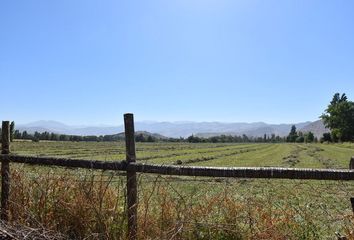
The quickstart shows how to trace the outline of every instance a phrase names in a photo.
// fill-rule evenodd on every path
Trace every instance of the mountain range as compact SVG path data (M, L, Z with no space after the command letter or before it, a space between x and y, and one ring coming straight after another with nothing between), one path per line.
M318 120L313 122L304 122L293 124L268 124L263 122L247 123L234 123L212 122L153 122L151 121L135 122L135 131L145 131L162 135L168 137L172 137L176 138L183 137L187 137L193 134L197 136L204 137L216 136L221 134L230 135L240 135L244 134L248 136L257 137L263 136L265 134L269 135L274 134L282 137L288 135L289 132L292 125L296 126L298 130L305 132L312 131L319 138L324 132L328 132L329 130L325 128L322 121ZM112 126L71 126L55 121L38 121L32 123L16 125L16 129L22 131L26 130L27 132L32 133L36 131L41 132L47 131L61 134L78 135L110 135L120 133L124 131L124 125Z

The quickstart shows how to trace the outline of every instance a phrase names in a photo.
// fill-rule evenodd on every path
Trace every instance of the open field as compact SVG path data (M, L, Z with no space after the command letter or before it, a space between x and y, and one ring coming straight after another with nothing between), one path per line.
M354 196L354 183L336 181L274 180L226 179L157 176L142 173L139 177L139 237L147 239L335 239L335 231L353 238L353 219L349 198ZM113 172L107 172L24 166L19 164L12 164L13 181L10 199L12 206L12 220L28 225L41 226L78 238L124 239L125 233L124 196L125 178ZM354 154L354 144L237 144L137 143L137 155L138 161L162 164L182 164L212 166L269 166L323 168L348 168L349 160ZM125 160L125 146L123 142L98 143L68 142L14 142L11 147L13 153L25 155L54 156L93 160Z
M251 166L255 167L262 166L296 167L303 168L348 168L350 156L354 156L354 144L337 144L333 145L325 144L235 144L221 143L215 144L203 143L199 144L181 143L137 143L136 151L138 161L160 164L176 164L178 161L183 164L207 166ZM37 143L31 142L14 142L11 147L13 153L24 155L65 157L70 158L104 160L125 160L125 147L124 142L44 142Z

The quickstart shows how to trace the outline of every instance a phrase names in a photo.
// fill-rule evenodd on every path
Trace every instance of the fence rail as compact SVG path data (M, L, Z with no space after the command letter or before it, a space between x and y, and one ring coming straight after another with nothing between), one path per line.
M132 114L124 114L125 127L126 155L126 161L106 161L92 160L72 159L48 157L40 157L15 155L10 153L10 127L8 121L4 121L2 125L2 149L0 157L1 163L1 220L8 221L8 201L10 185L10 168L9 163L19 163L46 166L52 166L103 170L124 171L127 173L127 207L128 229L128 238L132 240L137 238L137 207L138 203L136 173L145 173L165 175L191 176L210 177L241 178L258 178L281 179L301 179L324 180L334 180L349 181L354 180L354 156L350 159L349 170L343 169L308 169L290 168L262 167L206 167L186 166L164 165L149 164L136 162L134 131L134 123ZM351 201L354 209L354 199L351 197Z
M96 170L107 170L126 171L127 167L127 161L107 161L93 160L71 159L64 158L46 157L25 156L19 155L0 155L0 160L2 161L6 160L10 162L28 164L34 165L49 166L53 166L73 168L98 169Z
M283 179L323 180L334 180L349 181L354 180L354 171L342 169L320 169L298 168L259 167L213 167L162 165L141 163L134 162L129 164L125 161L110 161L90 160L72 159L48 157L40 157L16 155L11 155L1 154L0 159L2 161L7 161L15 163L19 163L44 166L51 166L75 168L93 169L100 170L127 171L131 171L139 173L145 173L165 175L212 177L239 178L266 178L270 179L274 178Z

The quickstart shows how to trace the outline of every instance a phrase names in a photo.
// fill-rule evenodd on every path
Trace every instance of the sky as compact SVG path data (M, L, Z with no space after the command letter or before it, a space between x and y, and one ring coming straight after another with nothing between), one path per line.
M354 100L354 1L300 0L287 1L223 0L153 0L145 1L129 0L125 1L111 0L62 0L58 1L38 0L5 0L0 2L0 75L1 95L0 119L26 123L38 120L55 120L74 125L122 124L124 112L133 112L136 120L173 121L202 121L291 123L316 120L324 111L335 92L345 92L350 100Z

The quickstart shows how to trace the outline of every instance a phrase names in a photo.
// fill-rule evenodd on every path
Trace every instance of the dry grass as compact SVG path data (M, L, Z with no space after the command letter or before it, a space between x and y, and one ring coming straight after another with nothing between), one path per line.
M111 183L113 177L108 177L104 175L94 176L89 175L79 178L67 175L52 175L51 171L45 174L26 175L23 170L16 170L12 172L12 180L10 198L11 203L10 212L12 221L22 225L50 229L60 232L73 239L94 239L98 238L107 239L114 239L118 236L124 236L125 223L124 202L122 195L123 190L118 184L114 188Z
M46 229L42 228L34 228L21 225L13 225L8 223L2 222L0 222L0 239L5 240L35 240L39 239L44 240L62 240L67 239L65 235Z
M138 228L139 239L280 239L325 239L312 209L299 203L289 202L285 200L280 204L278 200L285 197L274 198L273 193L263 194L261 198L250 194L241 197L229 188L219 184L217 192L213 184L209 184L214 190L202 191L178 188L183 184L166 181L160 177L140 176ZM52 233L53 239L67 238L74 239L125 239L126 233L125 200L125 177L115 176L111 173L66 171L58 170L43 170L39 173L25 167L19 167L11 172L12 180L10 198L10 217L12 225L21 225L25 229L42 229L38 232ZM337 216L343 224L339 234L345 235L350 239L354 239L353 226L354 220L352 215L341 214ZM288 197L295 198L297 193Z

